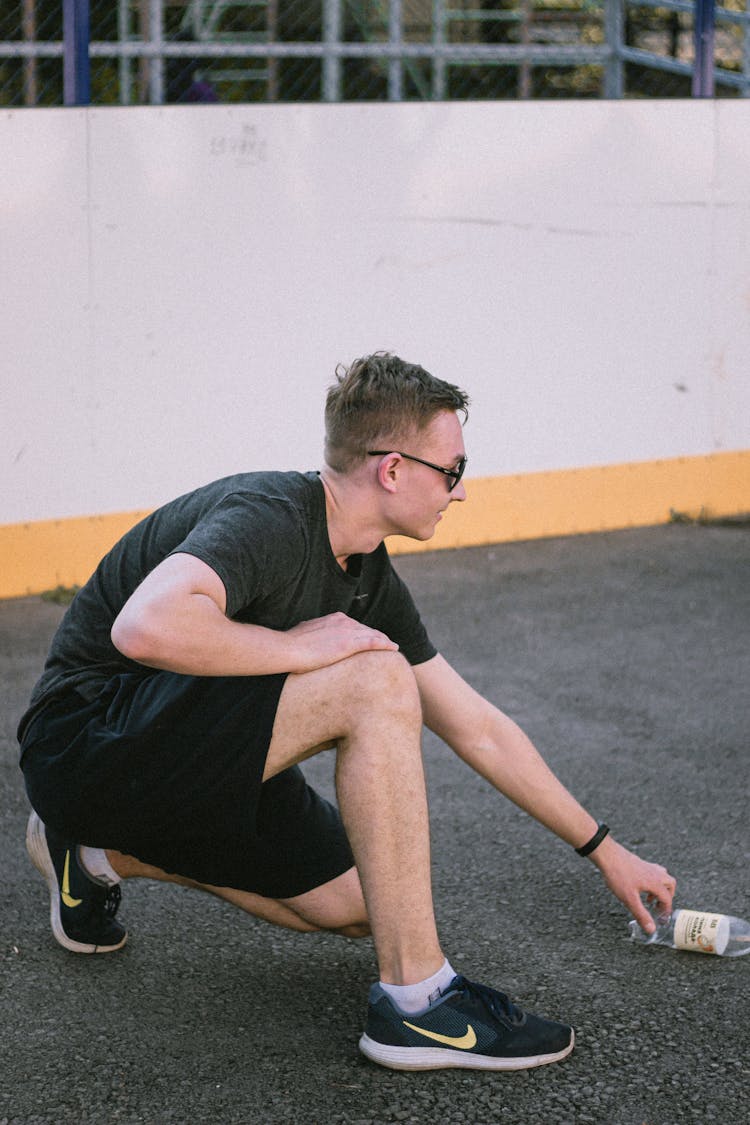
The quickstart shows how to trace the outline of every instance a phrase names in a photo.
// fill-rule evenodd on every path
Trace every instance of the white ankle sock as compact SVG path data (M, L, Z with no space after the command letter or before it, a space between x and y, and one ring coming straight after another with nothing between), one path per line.
M422 981L409 985L394 985L380 981L381 987L391 998L400 1011L409 1014L414 1014L426 1008L444 992L456 974L446 959L442 967L434 974Z
M80 846L78 850L78 858L86 873L94 881L110 886L120 882L121 878L114 870L108 860L104 849L85 846Z

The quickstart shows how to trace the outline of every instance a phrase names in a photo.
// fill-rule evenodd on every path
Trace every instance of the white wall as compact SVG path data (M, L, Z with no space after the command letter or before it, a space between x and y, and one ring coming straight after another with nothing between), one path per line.
M466 434L473 477L707 453L750 446L750 104L741 101L617 102L201 107L7 111L0 118L0 362L2 366L0 523L150 507L213 476L259 467L310 468L320 464L322 399L336 363L384 347L470 389L475 407Z

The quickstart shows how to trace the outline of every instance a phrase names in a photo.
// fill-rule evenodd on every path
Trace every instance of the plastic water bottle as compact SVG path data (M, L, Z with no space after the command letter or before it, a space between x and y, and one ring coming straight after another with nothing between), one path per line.
M643 944L657 944L679 949L730 957L737 957L750 953L750 922L730 915L677 908L671 915L655 917L656 931L652 934L646 934L634 919L629 924L631 940Z

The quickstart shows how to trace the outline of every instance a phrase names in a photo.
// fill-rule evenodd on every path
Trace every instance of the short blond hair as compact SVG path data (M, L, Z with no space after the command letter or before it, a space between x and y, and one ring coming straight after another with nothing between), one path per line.
M408 363L389 352L377 352L356 360L348 367L339 366L336 370L336 383L329 388L326 401L325 416L326 435L325 452L326 463L336 471L345 472L366 457L369 449L393 445L395 449L403 437L426 428L440 411L460 412L467 418L469 400L468 395L456 386L433 376L419 365Z

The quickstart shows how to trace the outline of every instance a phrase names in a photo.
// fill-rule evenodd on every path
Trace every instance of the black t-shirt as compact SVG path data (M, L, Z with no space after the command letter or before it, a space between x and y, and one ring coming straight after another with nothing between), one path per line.
M226 589L227 617L284 631L303 621L340 611L389 635L412 666L427 661L436 654L406 586L393 569L384 544L367 555L350 556L345 572L333 556L328 536L324 488L317 473L270 473L239 474L219 480L170 502L141 521L116 544L72 602L53 639L44 669L19 728L19 738L29 721L60 691L70 687L92 701L112 676L124 671L149 673L145 667L124 657L111 643L110 629L121 608L146 575L171 553L188 553L201 559L219 575Z

